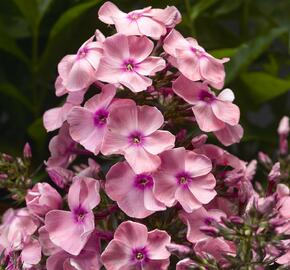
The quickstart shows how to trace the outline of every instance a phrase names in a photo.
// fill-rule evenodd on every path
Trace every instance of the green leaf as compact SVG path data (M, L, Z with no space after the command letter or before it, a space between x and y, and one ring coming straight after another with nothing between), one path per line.
M217 0L200 0L197 4L192 7L191 15L190 16L190 20L193 21L200 15L209 8L217 2L219 1Z
M13 0L16 5L23 16L29 24L33 32L37 31L38 26L39 22L39 16L38 5L37 0Z
M38 151L41 152L43 151L46 146L47 133L45 129L44 129L42 117L37 119L27 128L28 133L33 140L37 143Z
M240 6L243 1L244 0L224 0L214 12L213 15L215 16L219 16L227 14L235 10Z
M42 18L48 10L50 5L52 4L53 0L37 0L39 13L40 17L40 21Z
M290 80L284 80L270 75L266 73L260 72L253 72L249 73L244 73L240 76L242 80L247 87L247 92L255 99L257 103L262 103L270 100L276 97L285 93L290 90Z
M5 51L15 56L19 59L26 63L30 62L29 61L28 59L18 46L14 39L9 36L3 31L2 30L0 26L0 37L1 35L0 42L0 49Z
M9 83L1 83L0 86L0 94L3 94L7 96L11 97L15 99L25 106L28 110L32 111L32 106L28 98L21 93L15 86Z
M237 48L226 48L224 49L218 49L209 51L210 54L217 58L230 57L231 57L237 52Z
M287 28L275 28L270 30L267 34L260 36L238 47L236 52L229 63L226 64L227 77L226 78L226 84L227 84L236 78L242 70L244 70L255 60L268 48L275 39L279 37L283 34L287 32Z

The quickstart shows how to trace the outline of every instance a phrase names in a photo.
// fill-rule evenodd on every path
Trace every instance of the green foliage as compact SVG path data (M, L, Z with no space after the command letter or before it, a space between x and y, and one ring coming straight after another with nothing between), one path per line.
M255 143L254 149L265 142L265 129L270 138L276 128L275 124L282 115L289 114L290 97L289 92L289 64L289 45L290 21L289 16L290 4L289 0L254 0L167 0L163 1L153 0L149 2L144 0L120 0L115 2L124 12L150 5L161 8L167 5L176 5L183 15L183 22L177 27L186 36L192 36L198 39L199 43L217 58L230 57L231 61L226 64L227 77L225 86L233 89L236 94L236 101L241 108L242 114L242 123L246 130L245 144L235 149L241 153L254 154L248 151L248 145ZM107 26L97 20L97 10L104 1L98 0L8 0L0 2L0 59L1 63L0 72L0 150L15 152L17 148L21 149L26 140L30 141L40 161L47 158L47 136L42 126L41 118L44 111L60 103L54 96L54 82L57 71L57 64L63 56L69 53L75 53L81 44L93 34L96 27L107 34L112 32ZM260 120L252 116L266 104L272 114L272 120L266 115ZM259 122L268 120L269 124L263 127L259 126Z

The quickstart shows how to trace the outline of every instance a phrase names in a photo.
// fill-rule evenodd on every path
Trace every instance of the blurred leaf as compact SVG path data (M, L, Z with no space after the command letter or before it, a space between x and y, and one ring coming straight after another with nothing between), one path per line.
M230 57L231 57L237 52L237 48L226 48L224 49L218 49L209 51L210 54L217 58Z
M241 76L242 81L244 82L247 87L248 87L249 91L246 91L252 96L253 96L257 103L262 103L270 100L289 91L290 87L290 80L284 80L270 75L266 73L260 72L252 72L250 73L243 73Z
M0 86L0 94L3 94L7 96L11 97L15 99L22 104L29 110L32 111L32 106L28 98L25 96L20 92L18 90L16 87L9 83L1 83Z
M39 16L38 5L37 0L13 0L22 14L23 16L30 25L32 30L32 31L36 31L37 28L39 23Z
M36 142L38 149L39 152L43 151L44 147L46 147L45 142L46 142L47 134L46 130L44 129L42 117L41 117L37 119L27 128L28 133L32 139Z
M244 0L224 0L214 12L213 15L215 16L219 16L227 14L235 10L240 6L243 1Z
M37 0L38 4L38 8L40 16L40 21L41 19L45 14L49 8L49 7L53 1L54 0Z
M52 61L56 56L55 51L63 42L68 42L65 38L69 30L71 30L74 28L74 24L77 24L78 20L84 16L88 10L97 5L100 0L95 0L83 3L78 5L74 6L65 12L56 22L50 32L47 44L44 52L41 59L40 69L44 69L48 64L48 62ZM74 31L71 33L75 33Z
M192 7L191 15L190 16L190 20L193 21L201 14L206 10L219 1L217 0L200 0L197 4Z
M2 30L0 25L0 37L1 35L0 42L0 49L1 49L15 56L19 59L26 63L30 62L29 61L28 59L20 49L17 45L14 39L9 36L4 32Z
M276 28L270 30L267 34L260 36L252 40L247 43L241 45L237 50L236 54L232 58L230 62L226 66L227 73L226 82L227 84L236 78L241 71L246 68L266 50L275 39L279 37L283 34L287 32L287 28L280 27Z

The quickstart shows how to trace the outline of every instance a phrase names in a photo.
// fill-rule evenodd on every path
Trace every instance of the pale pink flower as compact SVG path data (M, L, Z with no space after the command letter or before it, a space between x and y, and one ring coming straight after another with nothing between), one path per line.
M193 243L208 239L210 236L207 235L200 230L200 227L205 226L209 226L213 224L213 222L219 222L221 221L221 217L226 217L225 213L218 209L210 209L208 210L203 207L199 207L201 208L195 210L191 213L181 212L179 216L187 225L187 240Z
M60 167L56 166L54 167L47 167L46 170L50 178L58 187L63 188L69 184L70 183L71 183L74 176L74 175L73 171Z
M193 81L197 81L202 80L206 82L216 89L220 89L224 86L225 73L223 64L229 60L228 58L218 59L215 58L206 52L203 48L199 46L196 40L192 38L185 38L177 31L173 29L165 38L163 47L165 51L171 56L169 60L184 76Z
M198 125L202 131L207 132L217 131L225 128L227 124L231 126L237 126L239 121L240 116L240 112L239 107L232 103L234 96L233 92L229 89L225 89L217 96L215 96L214 92L210 91L208 87L205 83L194 82L181 75L180 77L173 82L173 89L177 95L193 106L192 109Z
M225 127L222 129L215 131L214 133L217 138L223 145L227 146L240 142L240 141L243 136L244 131L243 130L242 126L239 124L233 126L226 124L225 123Z
M48 213L45 218L45 227L49 234L50 239L53 243L72 255L78 255L87 242L95 227L94 216L92 209L96 207L100 202L99 187L99 182L91 178L84 178L86 177L79 178L77 177L69 190L68 197L68 203L70 211L53 210Z
M212 256L218 261L219 261L223 260L225 255L229 255L234 256L236 253L236 248L234 243L229 241L224 240L224 239L220 237L218 238L210 238L206 240L198 242L194 247L194 251L200 256L206 258L208 254Z
M100 270L102 265L100 259L100 241L95 232L93 232L88 240L86 244L79 254L75 256L62 250L55 252L47 259L46 264L46 269L49 270Z
M33 188L28 190L25 198L27 207L30 213L35 214L33 215L43 216L48 212L55 209L59 209L61 207L62 203L62 199L58 192L52 187L47 183L37 183Z
M69 92L65 102L62 106L50 109L45 112L43 116L43 122L45 129L49 132L57 129L60 128L67 119L68 114L73 107L82 103L84 98L85 91L79 91L75 92Z
M35 265L36 265L40 262L41 258L41 247L39 241L36 239L30 238L32 239L30 239L24 243L20 256L23 264L23 269L30 269Z
M151 173L146 173L136 174L132 169L128 163L125 160L124 162L120 162L111 167L111 168L107 174L106 179L105 189L107 194L112 200L117 201L118 206L125 212L128 216L138 218L144 218L150 215L156 211L166 210L166 207L156 199L153 193L154 178Z
M161 152L174 147L175 137L170 132L162 130L157 130L164 124L164 119L162 114L156 107L144 106L138 106L134 105L125 107L120 110L116 109L112 111L108 120L108 128L104 140L101 151L104 155L117 154L122 154L136 173L148 172L156 170L160 164L160 159L158 156Z
M99 19L105 23L110 24L114 24L116 28L117 32L127 35L143 35L151 37L154 39L158 39L167 33L167 28L172 28L181 21L181 16L178 10L173 6L169 6L164 9L152 9L151 7L147 7L143 9L133 11L126 13L122 12L118 7L111 2L105 2L100 8L98 13Z
M165 61L160 57L150 56L154 46L153 42L144 36L140 37L134 36L126 36L122 34L116 34L104 40L103 47L104 51L97 74L97 78L102 81L115 84L115 83L119 83L127 87L134 92L139 92L147 89L152 83L152 79L148 78L148 76L156 75L155 73L165 68Z
M8 250L15 250L21 248L25 239L29 238L37 230L39 223L34 217L32 217L26 208L21 208L16 210L10 209L5 212L2 219L2 224L0 227L0 240L1 246Z
M80 143L84 148L92 152L96 155L99 153L107 127L107 119L111 110L115 108L121 109L122 106L126 106L134 103L133 101L126 99L117 99L113 100L116 93L116 88L112 85L105 85L102 89L101 93L94 96L87 101L84 105L84 107L77 106L72 109L67 116L67 120L69 124L69 128L71 136L75 141Z
M127 270L139 269L150 270L155 269L162 270L166 270L169 264L170 253L167 251L166 247L170 242L171 239L167 232L156 229L152 231L148 232L147 227L143 224L127 221L120 224L116 230L114 235L114 239L110 242L101 256L102 262L107 270L120 270L118 269Z
M60 128L58 135L55 136L50 140L49 145L49 150L51 155L45 164L49 167L66 167L74 160L76 156L73 151L77 145L77 144L71 137L69 133L69 128L67 123L63 123L65 124Z
M181 147L163 152L160 156L162 161L160 166L154 176L155 180L154 193L157 199L159 200L169 207L173 206L178 201L186 212L191 212L196 209L200 208L203 204L207 204L215 197L216 193L214 189L216 182L215 178L211 173L212 165L210 160L206 156L197 154L192 151L188 151Z
M58 65L58 69L59 75L62 80L62 85L69 91L79 91L84 89L90 86L96 79L96 72L99 66L100 59L102 55L102 42L97 40L98 41L94 41L95 35L88 40L81 46L76 54L72 55L68 55L63 58Z

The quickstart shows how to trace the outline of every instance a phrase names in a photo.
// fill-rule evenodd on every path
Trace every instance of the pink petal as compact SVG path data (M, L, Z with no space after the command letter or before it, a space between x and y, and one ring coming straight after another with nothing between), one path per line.
M104 155L121 154L125 153L124 152L129 146L130 145L127 136L122 135L117 133L118 132L113 132L108 129L105 134L103 142L101 148L101 153Z
M80 206L84 207L87 210L91 210L96 207L99 203L100 201L100 197L99 192L100 186L98 181L92 178L86 177L76 177L75 176L74 181L69 190L68 195L68 204L71 210Z
M168 234L167 232L156 229L154 230L149 232L148 235L148 242L147 246L148 250L148 256L153 260L162 260L167 259L170 257L170 253L166 248L166 246L170 244L171 240L171 238Z
M186 153L185 160L185 171L190 173L192 177L196 177L205 175L209 173L212 169L212 164L209 158L205 157L207 156L197 154L191 151L187 151Z
M142 224L130 221L126 221L122 223L121 223L117 229L116 230L114 235L114 239L119 241L123 243L126 246L134 248L138 248L146 246L147 241L148 237L148 231L146 226Z
M187 188L180 186L176 191L175 196L176 200L180 203L184 210L189 213L196 209L200 208L202 204L198 201L192 193Z
M148 57L152 51L154 46L154 43L149 39L145 36L137 37L139 36L130 36L128 37L129 49L130 57L136 61L138 63L142 61Z
M83 90L73 92L69 92L67 98L66 102L69 103L73 104L74 105L79 105L83 102L85 93L86 93L87 89L83 89Z
M63 81L56 81L58 82L56 83L60 83L62 82L63 88L64 86L64 80L67 80L68 77L72 68L74 63L76 62L77 58L77 56L75 55L68 55L64 57L63 57L61 61L59 62L58 67L58 71L59 75L62 80Z
M45 220L45 225L47 230L49 234L50 240L56 245L60 247L64 250L73 255L78 255L85 245L91 233L95 229L94 220L94 216L92 212L87 214L85 218L85 223L80 224L76 223L73 216L71 212L64 211L60 210L52 210L46 215Z
M163 47L165 51L166 52L171 55L175 57L177 57L176 50L177 48L181 49L185 49L189 48L189 45L185 38L177 31L174 28L165 38Z
M162 113L155 107L154 107L146 105L142 106L138 106L138 117L137 121L138 125L137 129L141 131L145 135L150 135L162 126L164 122L164 119Z
M46 256L49 256L58 252L62 250L61 249L52 243L52 242L49 237L49 235L45 227L46 226L42 226L38 231L39 237L39 242L41 246L42 253Z
M81 107L74 107L70 112L67 118L70 127L70 131L71 137L82 145L88 150L94 153L94 154L98 154L101 146L104 134L104 127L99 127L95 126L94 121L94 117L93 113L86 109Z
M152 85L152 80L135 72L124 72L121 77L120 76L119 82L134 92L140 92L146 90L147 88L148 87Z
M155 73L164 69L166 65L166 64L165 60L159 57L157 57L151 56L153 57L149 57L140 63L139 62L137 70L140 75L152 76L156 74Z
M181 75L173 82L173 86L172 86L175 93L186 101L190 104L194 105L200 100L199 96L202 90L208 91L208 87L204 83L194 82L186 78L185 76Z
M122 70L120 68L121 63L115 63L106 58L102 58L95 76L98 80L110 83L119 83L119 79L122 74Z
M181 21L181 15L177 8L174 6L168 6L164 9L151 9L150 14L154 19L155 20L160 22L166 26L168 28L174 28L176 24L180 23Z
M144 147L149 153L154 154L156 155L161 153L174 147L175 140L175 136L169 132L164 130L158 130L146 137L144 144Z
M86 59L95 70L97 70L99 66L100 61L102 54L102 48L100 43L96 42L91 42L87 44L86 47L88 51L85 57Z
M132 251L129 247L130 247L130 245L128 246L122 241L117 240L119 239L115 239L110 242L101 256L101 259L106 269L111 270L115 270L122 269L123 266L128 266L129 267L131 261Z
M222 129L214 132L215 135L218 139L223 145L228 146L239 142L243 136L243 130L242 126L238 124L239 125L233 126L227 125Z
M130 165L136 173L150 172L154 171L160 166L161 162L160 158L156 155L153 155L140 146L131 146L126 149L125 150L125 158Z
M225 73L223 64L219 61L212 57L202 56L199 61L200 67L200 72L203 78L212 86L217 89L221 89L224 85Z
M59 108L54 108L49 110L44 113L43 118L43 124L45 128L48 132L51 131L55 130L61 127L63 123L65 120L63 117L62 111L62 107L57 107Z
M59 76L58 76L55 82L56 96L62 96L68 93L68 91L63 85L63 81L61 77Z
M145 189L144 192L144 205L146 209L151 211L151 213L155 212L156 211L166 210L166 208L164 204L160 202L156 199L154 194L153 193L152 189Z
M116 93L116 88L115 86L110 84L106 84L102 89L102 92L99 94L95 95L86 102L84 106L86 108L92 112L94 113L99 110L102 109L106 109L112 101Z
M186 150L182 147L178 147L180 148L175 148L171 150L168 150L164 152L160 155L162 161L162 165L159 169L158 171L170 175L174 175L174 176L181 171L185 171L185 160Z
M40 262L41 258L41 247L38 241L39 240L33 239L32 240L25 244L22 250L21 255L22 262L24 263L24 266L30 267L29 266L38 264Z
M114 24L114 22L112 18L119 19L117 18L125 16L127 15L123 12L119 10L119 9L116 5L109 1L107 1L101 6L98 12L98 16L101 21L107 24Z
M220 120L230 125L234 126L238 124L240 116L240 111L238 106L229 102L219 101L221 100L215 100L212 104L212 110L215 116Z
M225 125L223 121L219 120L215 115L212 110L212 106L208 104L201 102L198 103L198 104L193 107L192 108L195 117L199 127L202 131L206 132L210 132L222 129Z
M224 101L233 102L235 98L233 91L229 89L224 89L218 96L217 98L220 100Z
M73 65L67 77L64 82L65 87L70 91L79 91L91 85L96 78L95 75L95 71L88 61L84 58L82 59L78 59Z
M107 38L106 39L103 44L103 48L105 53L105 55L109 61L113 61L114 66L115 65L119 64L120 65L122 64L124 60L126 60L130 58L129 47L128 41L128 37L122 34L116 34Z
M166 34L166 30L165 26L154 20L148 17L144 16L141 16L137 21L138 27L141 34L152 37L154 39L158 39L162 36Z

